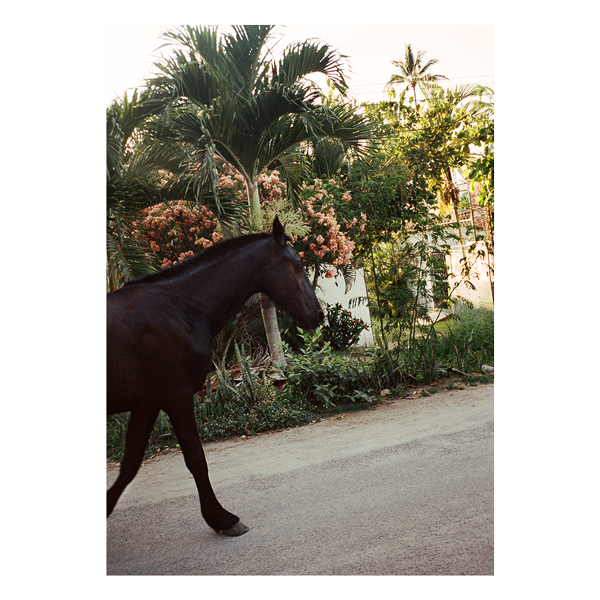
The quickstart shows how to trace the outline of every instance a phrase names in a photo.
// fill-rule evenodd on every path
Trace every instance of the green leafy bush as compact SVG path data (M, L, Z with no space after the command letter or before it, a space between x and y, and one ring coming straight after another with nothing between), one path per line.
M432 324L424 328L411 338L392 347L371 348L361 351L360 355L334 351L330 341L324 341L321 327L313 333L299 330L300 348L295 354L289 345L284 343L288 365L280 369L288 382L282 392L271 381L252 369L250 360L242 348L235 346L236 372L217 369L208 377L206 398L195 397L195 413L201 438L206 441L296 426L313 421L319 409L331 409L349 403L374 402L382 389L389 388L394 394L400 392L406 380L431 382L450 365L466 374L479 371L483 363L494 364L494 310L477 308L461 311L445 332L436 330ZM118 460L122 458L129 413L107 417L107 457ZM177 443L167 416L161 411L151 435L146 454Z
M130 418L130 413L126 412L108 416L107 421L107 458L119 461L123 458L126 434ZM145 457L151 456L152 453L166 448L175 446L178 443L168 416L161 409L153 428L145 452Z
M359 341L362 331L368 328L367 324L361 319L353 317L352 313L348 310L343 308L339 302L334 305L327 305L326 323L321 326L322 337L325 342L329 342L331 346L334 350L344 350L354 345Z
M370 357L358 358L345 353L334 353L329 342L323 342L320 327L314 333L302 332L304 346L297 354L293 354L288 346L284 345L288 366L282 367L283 375L288 381L284 392L287 397L297 399L311 405L327 408L345 402L363 401L370 397L369 393L377 391L373 386L373 371Z
M126 432L129 421L130 412L125 413L120 413L113 415L109 415L107 418L107 458L117 460L121 460L123 456Z
M230 371L223 372L217 368L215 372L215 382L213 386L210 378L207 379L207 390L205 399L196 399L195 411L201 438L206 441L239 435L250 435L270 430L305 424L314 418L314 412L299 404L291 402L280 393L273 383L252 369L250 358L235 344L235 352L239 373Z
M302 425L310 422L315 419L314 411L277 394L271 402L259 404L251 407L241 408L233 404L225 404L219 415L215 417L206 402L196 402L195 406L199 432L202 440L206 442L241 435L253 435L258 433Z

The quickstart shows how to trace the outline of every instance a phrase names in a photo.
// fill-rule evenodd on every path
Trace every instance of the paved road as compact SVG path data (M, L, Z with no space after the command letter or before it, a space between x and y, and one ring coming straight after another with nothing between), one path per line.
M423 398L397 400L369 411L334 417L306 427L253 437L209 444L205 447L214 488L223 506L239 515L250 531L238 539L216 535L202 520L195 488L180 453L174 452L145 463L107 522L107 574L254 575L493 575L493 384L442 392ZM108 471L109 482L116 476L113 468Z

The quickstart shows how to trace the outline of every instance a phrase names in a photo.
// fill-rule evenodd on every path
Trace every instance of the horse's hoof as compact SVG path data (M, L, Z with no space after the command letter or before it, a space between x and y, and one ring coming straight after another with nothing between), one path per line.
M225 530L218 532L223 535L234 537L240 536L249 531L249 528L240 521L236 524Z

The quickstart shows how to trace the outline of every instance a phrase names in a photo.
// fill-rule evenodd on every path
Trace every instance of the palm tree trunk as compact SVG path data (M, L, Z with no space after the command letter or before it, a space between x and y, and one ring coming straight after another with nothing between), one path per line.
M272 302L265 294L260 293L260 305L269 349L273 363L281 365L286 365L285 357L281 349L282 342L277 319L275 306Z
M247 183L249 210L250 230L253 232L258 232L262 230L262 220L258 187L258 183Z
M259 296L262 316L269 350L273 363L282 365L286 364L285 357L281 349L282 342L275 307L271 300L262 292ZM260 202L257 182L247 184L248 194L250 227L251 231L257 232L262 230L263 222L261 213Z

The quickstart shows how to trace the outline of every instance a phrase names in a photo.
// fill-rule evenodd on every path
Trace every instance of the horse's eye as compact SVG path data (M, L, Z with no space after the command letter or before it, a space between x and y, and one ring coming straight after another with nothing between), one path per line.
M299 262L294 265L295 270L299 273L301 273L304 271L304 267L302 262Z

